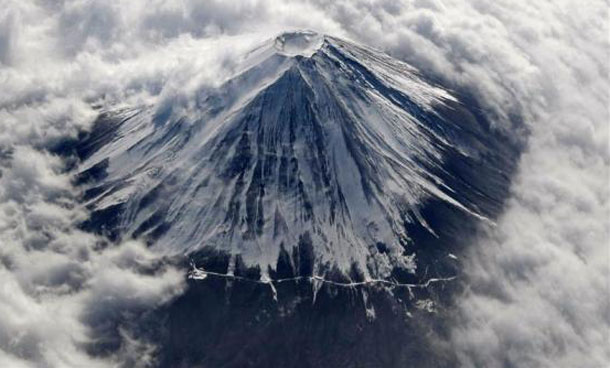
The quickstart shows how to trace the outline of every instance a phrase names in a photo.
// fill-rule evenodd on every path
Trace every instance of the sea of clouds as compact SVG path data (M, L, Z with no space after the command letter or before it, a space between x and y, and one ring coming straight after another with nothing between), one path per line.
M103 240L76 227L86 216L63 160L47 151L61 140L89 127L97 115L95 107L170 101L206 84L215 85L228 76L237 56L259 42L285 29L311 29L371 45L408 62L451 88L470 91L499 128L528 139L507 205L496 226L485 232L464 257L469 288L460 298L446 344L459 358L455 365L466 367L603 367L610 364L610 179L609 124L610 6L606 1L446 0L311 0L307 1L83 0L0 0L0 367L76 367L153 365L154 346L134 339L123 326L134 315L171 301L184 289L184 274L135 240L104 248ZM88 346L105 344L116 347L105 353L92 354ZM514 120L522 121L527 129L515 129Z

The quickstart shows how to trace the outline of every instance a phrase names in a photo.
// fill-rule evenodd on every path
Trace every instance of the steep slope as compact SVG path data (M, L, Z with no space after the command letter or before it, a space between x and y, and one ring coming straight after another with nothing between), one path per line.
M499 210L508 182L511 161L501 138L490 136L487 124L463 107L450 92L424 80L415 69L380 52L327 36L306 31L285 33L253 50L241 60L234 76L215 88L202 88L191 100L103 113L95 130L79 149L83 161L79 180L87 186L86 197L94 215L86 225L115 237L145 237L158 251L170 254L193 253L209 248L234 256L249 265L259 265L264 275L294 248L293 256L286 261L300 274L323 274L333 267L346 272L355 267L365 278L390 276L397 268L413 273L417 270L416 237L434 239L442 236L427 214L434 205L448 208L473 221L488 221ZM232 273L237 262L233 256L226 272Z

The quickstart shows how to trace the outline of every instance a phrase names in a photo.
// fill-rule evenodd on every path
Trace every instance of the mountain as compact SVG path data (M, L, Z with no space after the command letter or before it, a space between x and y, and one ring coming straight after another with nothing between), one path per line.
M148 330L139 332L162 344L160 355L164 366L362 366L443 365L427 358L416 341L429 334L426 316L449 304L459 276L459 260L470 238L481 224L492 224L504 203L520 148L492 125L472 98L436 84L413 67L369 47L309 31L286 32L253 49L234 63L233 76L215 86L203 86L195 92L152 105L102 111L92 131L82 135L73 150L79 159L77 181L92 216L81 226L114 240L131 237L145 239L152 248L169 256L186 255L191 271L188 291L176 301L150 318Z
M362 46L311 32L285 33L259 47L238 62L237 74L216 88L199 90L188 103L140 107L123 111L109 111L103 116L112 129L99 129L86 145L99 145L80 167L84 177L97 171L97 176L86 195L95 214L117 213L111 231L122 236L146 237L157 250L167 253L190 253L208 246L241 257L247 264L259 264L263 269L275 265L281 251L304 243L312 245L315 269L327 264L346 271L355 262L368 277L386 277L394 265L416 269L406 225L418 224L437 235L421 213L424 205L435 198L460 210L464 216L485 220L497 205L491 188L475 188L445 167L449 158L475 163L489 151L482 129L450 92L423 80L415 69L384 54Z

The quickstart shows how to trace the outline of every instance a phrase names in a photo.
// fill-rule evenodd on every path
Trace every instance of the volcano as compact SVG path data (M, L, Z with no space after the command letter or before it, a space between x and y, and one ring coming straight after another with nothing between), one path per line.
M143 239L154 249L169 256L185 255L192 265L191 290L164 312L170 327L163 356L167 365L246 366L255 354L259 366L391 366L414 361L413 354L387 343L388 339L413 339L413 327L400 332L395 315L411 318L416 309L429 313L443 300L443 293L433 292L430 280L449 280L460 274L458 260L469 238L481 224L492 224L505 200L518 153L516 145L495 129L472 99L434 83L415 68L374 49L311 31L286 32L256 47L235 62L230 77L215 86L206 85L182 98L167 99L152 105L103 110L92 131L82 137L75 150L79 158L77 181L91 215L82 227L106 235L111 241L127 238ZM336 332L352 341L341 350L328 347ZM304 360L290 353L287 343L311 354ZM264 343L279 349L277 354L265 353ZM404 293L390 291L407 284ZM247 356L235 355L236 350L249 352ZM248 340L254 333L258 342Z

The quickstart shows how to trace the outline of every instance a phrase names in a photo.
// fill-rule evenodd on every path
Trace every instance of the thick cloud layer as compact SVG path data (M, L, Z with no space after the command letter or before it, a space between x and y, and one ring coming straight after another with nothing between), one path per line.
M0 290L0 366L49 366L56 367L107 366L110 360L126 361L146 352L137 341L129 339L120 328L121 324L129 315L160 305L180 293L184 277L179 270L162 265L161 260L137 242L130 242L106 249L100 249L100 240L75 228L74 223L84 215L75 204L68 176L60 173L62 164L59 159L24 145L13 147L9 163L3 169L0 191L0 272L2 283ZM119 346L115 355L92 359L84 350L87 345L98 345L112 342Z
M76 194L60 159L44 151L56 141L90 125L96 114L93 106L152 102L159 99L170 102L203 85L217 83L229 74L235 57L253 44L284 29L308 28L352 39L384 49L452 87L472 93L500 129L525 137L510 121L521 120L529 132L527 145L506 211L495 226L483 233L466 260L470 289L461 299L447 346L458 353L461 366L604 366L610 361L609 338L610 315L609 294L610 185L609 122L609 80L608 3L594 0L582 5L572 1L445 1L325 0L297 1L111 1L105 0L37 1L0 0L0 171L0 275L0 366L105 366L118 361L129 362L131 354L151 354L153 347L133 339L120 329L121 315L166 302L182 290L182 274L168 266L162 266L153 277L145 270L163 262L137 243L126 243L110 249L96 249L100 240L73 227L86 214L74 201ZM85 347L94 340L119 341L122 347L111 356L92 358ZM102 320L118 321L113 329L99 324Z

